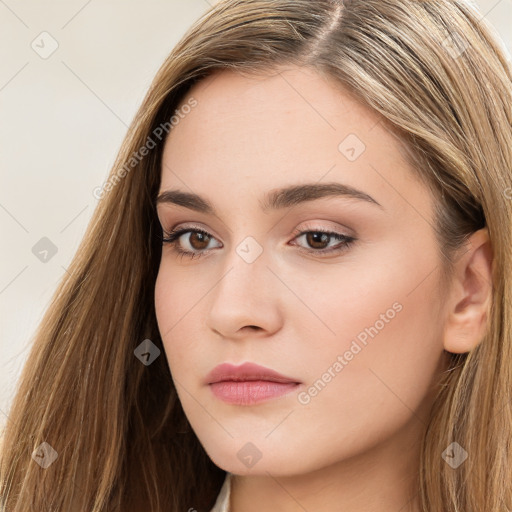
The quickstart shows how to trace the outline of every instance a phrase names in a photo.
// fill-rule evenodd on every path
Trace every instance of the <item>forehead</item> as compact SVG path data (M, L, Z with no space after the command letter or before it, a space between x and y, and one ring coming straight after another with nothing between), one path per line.
M386 194L403 194L411 197L411 190L404 190L414 185L408 164L402 156L397 140L389 131L378 114L357 101L338 84L310 69L291 66L263 74L247 76L231 71L217 72L198 83L188 92L181 105L193 98L198 103L179 118L179 123L173 127L166 141L163 154L161 190L175 187L218 199L222 203L234 201L233 193L246 197L262 196L266 190L302 182L337 181L365 191L378 199ZM387 180L390 185L386 191L383 186Z
M326 79L310 68L291 66L272 71L245 76L230 70L217 72L196 84L182 101L182 105L192 97L197 101L197 106L180 120L179 125L172 128L166 146L175 150L193 136L201 145L203 152L213 146L229 147L231 153L237 147L247 151L251 148L271 149L274 158L279 148L282 154L290 145L298 147L299 142L307 143L302 149L317 147L319 139L323 139L322 149L337 150L337 140L345 130L365 132L379 122L378 114L366 108L352 98L335 81Z

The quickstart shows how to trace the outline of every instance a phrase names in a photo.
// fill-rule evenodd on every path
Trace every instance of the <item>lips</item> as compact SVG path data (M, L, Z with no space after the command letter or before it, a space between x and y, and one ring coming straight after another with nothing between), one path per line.
M298 380L281 374L271 369L252 363L247 363L237 366L228 363L224 363L214 368L206 377L206 384L210 384L227 381L239 382L244 381L263 381L287 384L293 383L296 384L301 383Z
M245 406L253 405L283 396L295 390L301 383L295 379L288 377L268 368L252 363L245 363L239 366L224 363L213 369L208 375L205 382L215 397L230 405Z

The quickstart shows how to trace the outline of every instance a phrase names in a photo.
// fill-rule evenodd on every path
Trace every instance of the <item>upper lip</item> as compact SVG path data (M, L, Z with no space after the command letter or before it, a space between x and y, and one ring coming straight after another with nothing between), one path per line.
M241 365L237 366L228 363L224 363L217 366L206 376L206 384L210 384L223 381L251 381L260 380L284 383L300 383L296 379L283 375L271 369L250 362L246 362Z

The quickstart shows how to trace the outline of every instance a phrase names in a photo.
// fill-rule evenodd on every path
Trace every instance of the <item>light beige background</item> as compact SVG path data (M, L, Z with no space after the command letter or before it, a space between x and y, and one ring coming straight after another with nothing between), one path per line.
M125 133L158 67L189 26L210 7L207 0L82 0L41 2L33 0L0 0L0 148L0 226L2 237L2 264L0 268L0 428L8 421L8 412L21 370L28 354L33 334L54 291L70 263L97 203L92 192L105 181ZM512 54L512 0L482 0L477 2L485 19L497 29L508 51ZM44 263L31 252L34 246L43 237L49 238L58 251ZM57 49L48 57L44 54L58 44Z

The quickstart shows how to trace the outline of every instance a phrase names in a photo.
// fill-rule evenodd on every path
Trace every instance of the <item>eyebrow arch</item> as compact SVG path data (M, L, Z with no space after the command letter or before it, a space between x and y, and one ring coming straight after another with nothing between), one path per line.
M353 187L335 182L331 183L310 183L290 186L269 191L259 203L262 210L266 213L271 210L278 210L292 207L306 202L328 197L348 197L368 202L384 209L373 197ZM212 204L206 199L194 193L190 193L177 190L166 190L159 194L156 200L156 204L171 203L205 214L218 215Z

